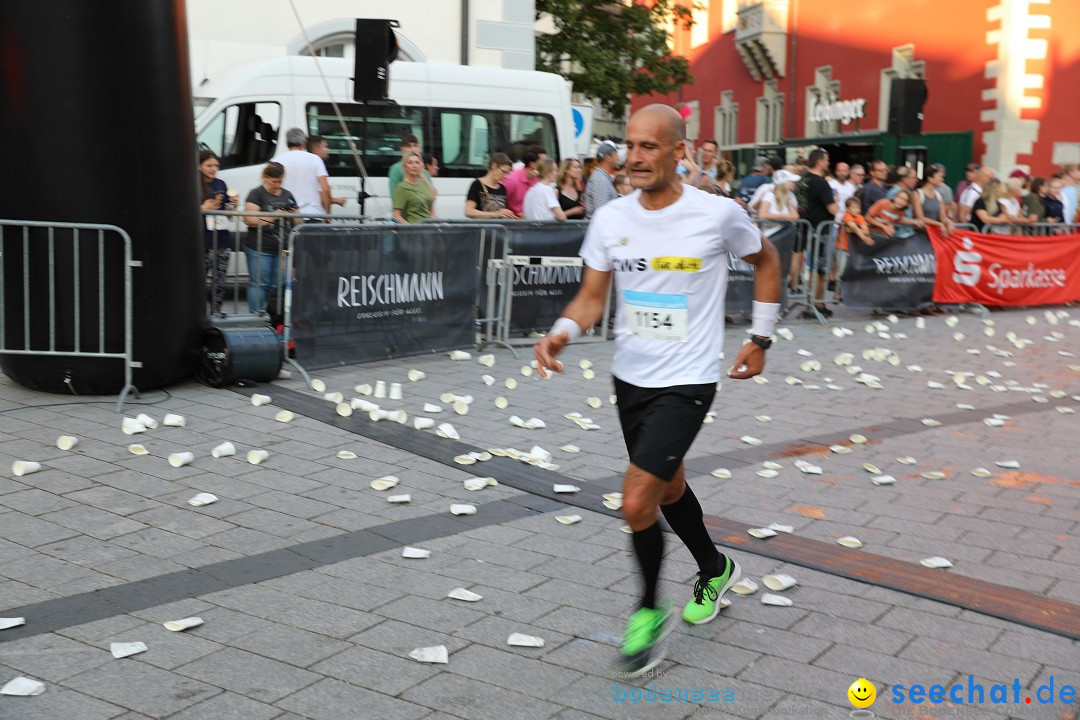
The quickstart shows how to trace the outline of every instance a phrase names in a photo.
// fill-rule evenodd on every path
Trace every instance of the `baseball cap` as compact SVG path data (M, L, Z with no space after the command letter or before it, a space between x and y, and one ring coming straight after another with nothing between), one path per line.
M610 140L604 140L599 145L596 152L596 156L597 160L601 160L618 150L616 144Z
M783 159L778 156L772 156L766 160L766 165L767 165L773 168L773 170L779 170L783 168L786 163Z
M758 156L754 158L752 167L753 171L760 171L765 169L767 162L766 157L762 156Z
M1026 179L1030 177L1026 172L1019 168L1012 171L1009 176L1011 178L1022 178Z
M782 169L774 172L773 179L774 184L778 184L786 182L798 182L801 180L800 176L792 172Z

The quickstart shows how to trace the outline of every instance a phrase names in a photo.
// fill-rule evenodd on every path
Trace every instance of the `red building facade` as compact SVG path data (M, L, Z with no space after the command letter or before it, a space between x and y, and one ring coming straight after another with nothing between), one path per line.
M634 97L632 109L655 101L688 103L693 111L687 127L696 139L716 138L724 151L743 166L753 155L776 151L792 157L818 144L829 148L835 159L864 160L878 156L891 163L945 162L955 180L968 161L982 162L1006 174L1017 167L1034 174L1048 175L1063 164L1080 162L1080 8L1078 0L909 0L698 0L695 28L675 31L674 51L689 58L695 83L670 96ZM917 102L901 103L896 78L927 87L919 131L895 125L899 118L913 119L920 109Z

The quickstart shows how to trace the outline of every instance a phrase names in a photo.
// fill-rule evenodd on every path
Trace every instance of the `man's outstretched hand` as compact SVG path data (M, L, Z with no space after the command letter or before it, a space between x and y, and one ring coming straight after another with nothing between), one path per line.
M542 378L547 378L550 371L562 373L563 365L556 358L569 343L569 335L565 332L555 334L549 334L543 337L534 347L534 353L537 363L538 372Z
M764 370L766 351L758 345L750 341L741 346L729 374L732 379L748 379L760 374Z

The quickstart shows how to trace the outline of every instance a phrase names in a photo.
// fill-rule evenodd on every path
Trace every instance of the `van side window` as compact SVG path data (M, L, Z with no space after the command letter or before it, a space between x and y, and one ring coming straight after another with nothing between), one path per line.
M270 102L252 102L229 106L219 113L199 134L197 140L199 149L210 149L219 156L222 170L235 167L264 164L276 155L278 134L280 130L281 112L279 103Z
M428 150L427 136L428 109L393 104L379 105L339 104L349 135L358 153L363 153L363 160L367 174L373 177L387 177L389 167L401 159L400 146L401 136L408 134L416 135L424 152ZM329 156L326 166L330 177L357 177L359 173L352 151L331 103L309 103L306 108L308 135L320 135L326 139Z
M432 137L434 141L430 151L440 159L440 177L476 177L485 173L489 156L497 151L507 153L515 161L519 160L526 148L532 145L542 145L551 157L560 157L554 119L549 115L516 113L491 110L467 110L432 108Z

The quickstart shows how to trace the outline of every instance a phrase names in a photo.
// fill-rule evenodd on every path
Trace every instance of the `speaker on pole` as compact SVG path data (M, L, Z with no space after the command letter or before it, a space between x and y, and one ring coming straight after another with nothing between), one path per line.
M371 19L358 19L356 27L354 81L354 100L358 102L378 101L387 99L389 66L397 56L398 46L394 28L399 27L397 20Z
M928 94L925 78L892 78L891 85L888 121L888 132L900 135L918 135L922 133L923 110Z

